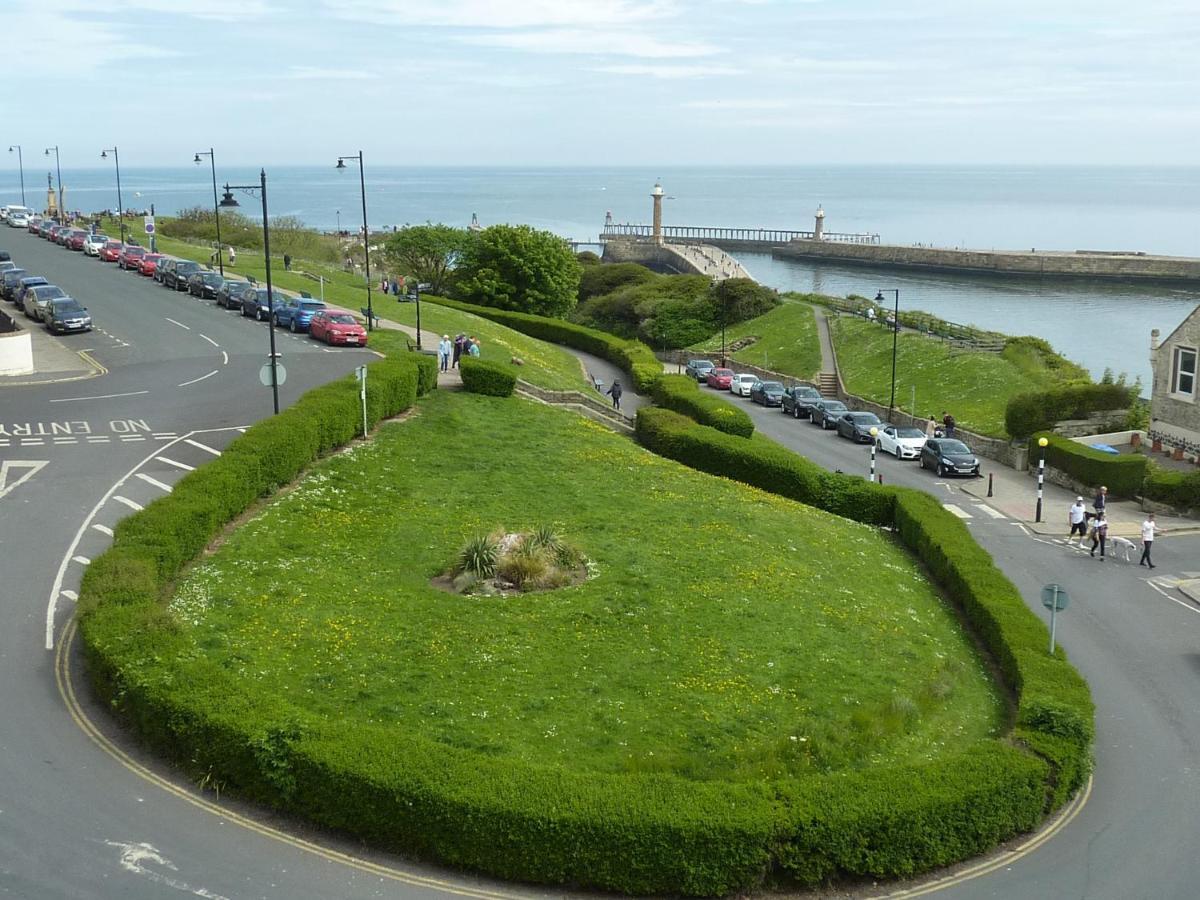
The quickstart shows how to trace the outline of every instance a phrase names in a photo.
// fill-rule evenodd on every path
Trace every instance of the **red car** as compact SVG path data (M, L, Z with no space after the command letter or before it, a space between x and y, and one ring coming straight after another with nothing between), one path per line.
M163 258L163 254L153 253L145 253L138 262L138 269L141 275L146 276L153 276L156 270L158 262Z
M117 240L112 240L105 244L99 252L98 258L104 262L116 262L123 248L123 244Z
M68 233L65 244L69 249L73 250L82 251L88 234L86 231L79 229L73 229Z
M117 259L118 267L122 269L129 270L137 268L140 260L146 252L145 248L137 245L126 245L119 254Z
M331 345L338 344L352 346L366 346L368 339L367 332L352 315L342 310L325 309L315 313L310 322L310 337L324 341Z
M708 373L706 377L706 382L709 387L721 390L730 390L734 373L732 370L725 368L713 368Z

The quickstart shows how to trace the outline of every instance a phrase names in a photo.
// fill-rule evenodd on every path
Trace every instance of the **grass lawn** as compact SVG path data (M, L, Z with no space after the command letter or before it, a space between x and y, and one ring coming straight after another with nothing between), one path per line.
M758 779L926 759L996 733L1003 726L1003 705L973 646L909 556L876 530L662 459L576 415L526 402L440 392L424 399L410 419L383 427L374 440L319 464L295 489L273 501L182 578L170 608L180 627L147 640L147 665L175 683L227 684L230 690L287 699L299 724L309 717L397 729L479 753L598 772L669 771L694 779ZM594 578L577 587L505 598L455 596L429 587L470 536L495 529L522 530L547 522L594 561Z
M896 368L896 406L912 413L912 388L916 388L916 415L941 419L944 410L953 413L960 427L988 435L1005 437L1004 413L1008 400L1016 394L1043 389L1060 382L1055 375L1032 364L1028 356L1015 348L1002 354L957 349L938 339L907 331L899 334ZM886 405L890 398L892 363L892 331L858 317L829 316L841 375L848 391Z
M809 379L819 371L821 364L819 339L813 309L809 304L785 300L782 305L759 317L727 328L725 337L727 344L748 336L760 338L752 344L730 355L731 359L803 379ZM720 352L721 337L719 332L713 337L690 348L707 352Z

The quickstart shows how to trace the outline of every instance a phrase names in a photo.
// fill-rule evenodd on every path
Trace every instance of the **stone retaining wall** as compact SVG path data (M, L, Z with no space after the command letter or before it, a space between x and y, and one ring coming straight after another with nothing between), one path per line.
M613 410L609 404L602 400L582 392L574 391L557 391L545 389L522 380L518 379L516 392L521 395L547 404L572 408L596 422L613 428L624 433L632 434L634 430L632 422L624 416Z

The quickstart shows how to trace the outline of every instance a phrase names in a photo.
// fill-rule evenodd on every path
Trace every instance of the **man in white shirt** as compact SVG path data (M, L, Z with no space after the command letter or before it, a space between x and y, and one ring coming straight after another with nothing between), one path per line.
M1086 526L1087 512L1082 496L1077 496L1075 503L1070 507L1069 514L1070 533L1066 541L1070 542L1077 532L1079 534L1081 545L1086 536Z
M1151 560L1151 549L1157 527L1154 513L1149 513L1146 519L1141 526L1141 536L1143 544L1143 552L1139 565L1148 565L1152 570L1155 566Z

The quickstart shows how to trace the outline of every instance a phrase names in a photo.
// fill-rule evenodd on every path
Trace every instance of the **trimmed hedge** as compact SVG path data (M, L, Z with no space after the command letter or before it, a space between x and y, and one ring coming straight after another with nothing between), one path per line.
M517 379L515 373L501 364L482 360L467 356L460 359L459 368L464 388L468 392L499 397L510 397L515 389Z
M1177 509L1184 510L1200 507L1200 471L1188 473L1167 470L1155 465L1148 464L1146 476L1142 486L1142 496L1148 499L1169 504Z
M1014 438L1025 438L1039 431L1048 431L1061 420L1087 418L1094 411L1126 409L1135 401L1134 389L1118 383L1070 384L1044 391L1019 394L1008 401L1005 413L1006 432Z
M440 297L429 296L426 300L485 318L532 337L594 354L622 368L630 377L636 392L642 394L649 393L653 383L663 372L663 366L650 347L637 341L624 339L563 320L475 305Z
M745 411L707 392L701 391L695 379L685 375L662 375L653 383L651 395L654 402L658 406L674 410L699 422L729 434L750 438L754 431L753 421Z
M436 389L438 384L439 366L437 356L416 352L412 352L409 357L416 364L418 377L417 386L418 396L423 396Z
M1129 498L1139 494L1147 473L1147 458L1139 454L1127 455L1117 455L1097 450L1054 433L1046 432L1033 435L1030 440L1030 466L1036 466L1040 451L1038 441L1044 437L1048 440L1045 456L1047 466L1055 468L1092 487L1107 486L1112 497Z

